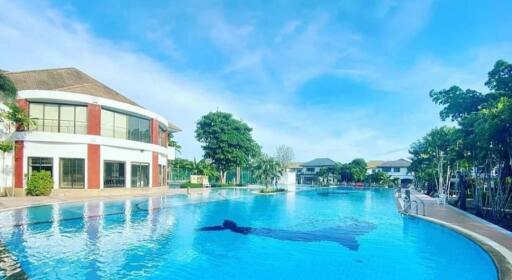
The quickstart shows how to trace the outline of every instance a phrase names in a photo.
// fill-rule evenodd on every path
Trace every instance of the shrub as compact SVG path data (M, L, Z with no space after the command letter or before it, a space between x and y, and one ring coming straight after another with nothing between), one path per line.
M286 192L287 190L283 188L274 188L266 189L264 188L260 190L260 193L275 193Z
M30 196L47 196L51 193L54 184L53 179L49 171L37 171L32 173L28 181L26 190L26 194Z
M249 185L247 184L239 184L227 183L223 184L219 183L212 183L211 186L213 188L230 187L243 187Z
M196 184L189 182L187 182L182 184L181 183L180 188L201 188L204 186L201 184L194 183Z

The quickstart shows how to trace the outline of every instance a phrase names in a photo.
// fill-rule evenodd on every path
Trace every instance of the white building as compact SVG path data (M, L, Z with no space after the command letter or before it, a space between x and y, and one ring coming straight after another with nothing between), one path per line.
M17 195L22 194L32 171L45 170L51 172L54 182L54 189L148 188L167 186L167 161L174 158L174 149L168 146L168 134L180 131L177 127L169 123L167 119L156 113L143 108L129 99L74 68L54 69L3 73L13 81L18 90L17 104L27 112L36 125L28 130L15 132L13 136L15 143L13 177L12 184ZM10 172L8 168L2 172Z
M297 179L299 184L315 184L318 180L318 172L323 168L335 168L337 163L331 159L327 158L317 158L312 160L301 165L301 169L297 170ZM329 178L330 183L334 182L334 178Z
M400 180L400 184L407 184L411 183L414 179L413 174L408 171L409 165L410 167L411 162L405 159L400 159L392 161L370 161L367 163L374 163L372 164L368 164L367 174L369 174L378 172L382 172L387 174L393 178L397 178Z

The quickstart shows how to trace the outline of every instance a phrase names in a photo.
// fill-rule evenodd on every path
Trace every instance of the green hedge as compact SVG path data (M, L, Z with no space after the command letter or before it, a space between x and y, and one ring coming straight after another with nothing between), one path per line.
M232 184L228 183L224 184L216 183L212 183L211 186L213 188L231 187L241 187L249 185L247 184Z
M260 190L260 193L275 193L286 192L287 190L283 188L269 188L268 190L264 188Z
M201 184L196 184L198 183L194 184L189 182L187 182L182 184L181 183L180 188L201 188L204 186Z
M27 183L26 195L31 196L48 196L51 192L54 184L53 179L49 171L37 171L32 173Z

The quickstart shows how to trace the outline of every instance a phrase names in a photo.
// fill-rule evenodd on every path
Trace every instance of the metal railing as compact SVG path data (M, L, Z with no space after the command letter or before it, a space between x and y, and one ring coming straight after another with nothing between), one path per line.
M415 208L415 214L418 215L419 215L419 205L418 200L421 204L422 212L422 216L425 216L425 205L423 201L419 199L417 200L411 200L410 203L410 207L411 211L413 207L413 202L416 207Z

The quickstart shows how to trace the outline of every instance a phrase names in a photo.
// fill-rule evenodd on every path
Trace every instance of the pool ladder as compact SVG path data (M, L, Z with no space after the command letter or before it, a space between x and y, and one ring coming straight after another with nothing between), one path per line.
M410 210L412 210L413 202L415 206L415 214L418 215L419 215L419 205L418 201L421 203L422 212L422 216L425 216L425 205L423 201L421 200L415 200L411 200L410 205Z

